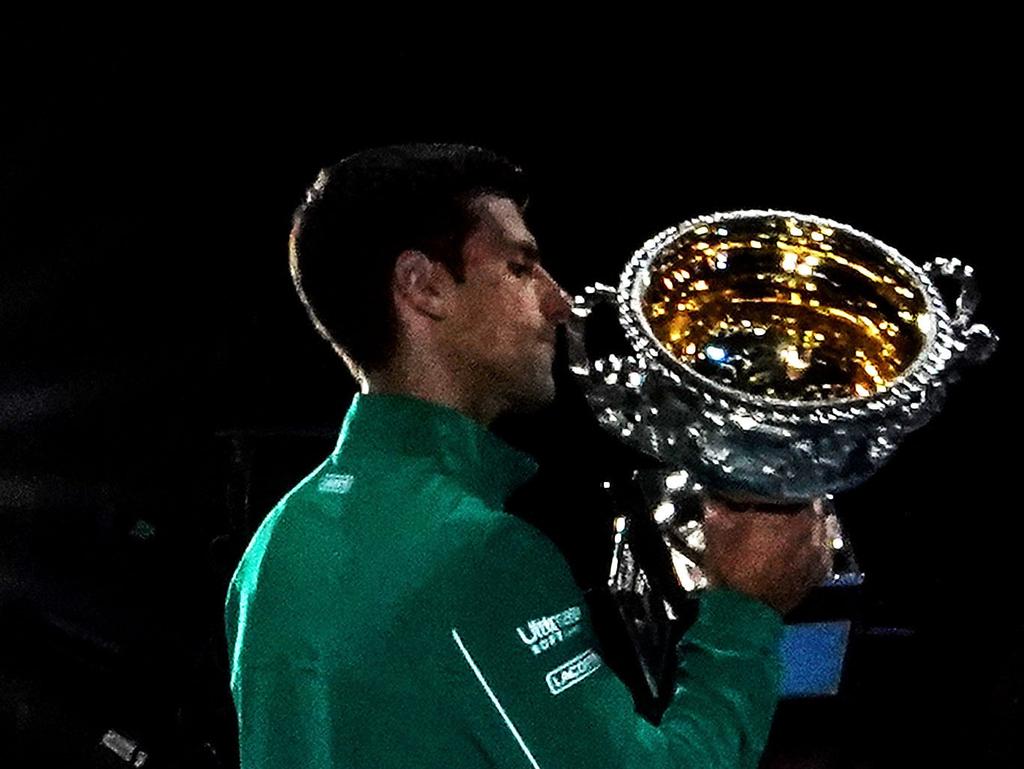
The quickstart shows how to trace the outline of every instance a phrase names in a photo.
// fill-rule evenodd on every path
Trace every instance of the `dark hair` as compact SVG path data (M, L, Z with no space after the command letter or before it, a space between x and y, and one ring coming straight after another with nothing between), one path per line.
M479 147L449 144L406 144L371 149L354 154L321 171L294 214L289 242L290 271L298 294L317 330L346 361L368 371L383 369L394 353L397 337L397 319L391 295L391 277L398 255L405 249L417 249L444 265L458 283L465 281L462 246L479 221L470 204L476 196L489 193L509 198L522 208L527 204L526 179L522 169L493 152Z

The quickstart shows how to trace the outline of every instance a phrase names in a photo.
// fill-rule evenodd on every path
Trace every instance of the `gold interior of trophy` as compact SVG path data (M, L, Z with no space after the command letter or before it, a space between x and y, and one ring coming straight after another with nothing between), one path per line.
M698 227L682 235L651 264L650 283L641 297L641 309L656 338L675 359L725 386L773 399L804 401L868 397L890 386L913 362L926 343L930 318L927 301L906 269L886 257L884 251L844 231L790 217L763 216Z

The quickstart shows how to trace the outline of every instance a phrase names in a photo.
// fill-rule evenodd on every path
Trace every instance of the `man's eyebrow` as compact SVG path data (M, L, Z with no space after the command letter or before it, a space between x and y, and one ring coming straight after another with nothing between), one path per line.
M535 241L514 239L508 239L510 245L522 251L524 256L527 260L540 263L541 259L538 247Z

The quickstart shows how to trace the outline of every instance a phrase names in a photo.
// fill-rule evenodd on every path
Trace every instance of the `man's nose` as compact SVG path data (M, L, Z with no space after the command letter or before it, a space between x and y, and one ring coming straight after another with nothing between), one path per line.
M550 289L547 299L547 305L545 308L545 314L551 321L554 325L560 325L567 322L571 314L573 299L553 278L550 278Z

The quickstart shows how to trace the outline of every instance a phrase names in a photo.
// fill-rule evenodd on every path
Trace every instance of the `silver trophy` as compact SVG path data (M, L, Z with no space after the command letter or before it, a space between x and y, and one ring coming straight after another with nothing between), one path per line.
M618 519L610 589L643 597L652 575L639 568L629 545L629 526L650 525L664 544L680 589L695 592L707 584L700 565L703 542L698 494L707 490L734 501L797 507L818 496L827 499L864 481L890 457L903 436L924 424L941 407L946 387L964 364L984 361L996 346L997 336L985 326L971 322L978 300L972 268L957 259L936 259L919 267L890 246L850 226L824 218L784 211L746 210L697 217L657 233L631 256L615 287L596 283L577 296L567 331L570 366L600 424L626 444L658 461L660 467L634 473L650 515L635 520ZM616 314L625 342L626 353L591 356L593 319L604 306ZM837 558L829 583L843 585L862 579L836 517L830 513L828 523ZM948 310L934 279L951 278L959 291L953 310Z

